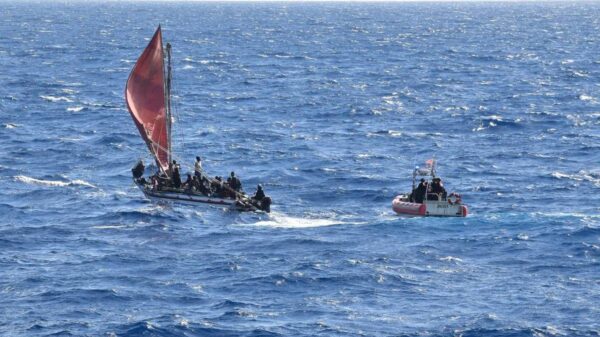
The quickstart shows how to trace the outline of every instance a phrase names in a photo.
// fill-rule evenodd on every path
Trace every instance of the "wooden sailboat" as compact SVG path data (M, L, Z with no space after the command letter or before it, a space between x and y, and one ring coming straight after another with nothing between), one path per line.
M125 100L132 118L156 163L159 171L149 179L143 178L144 168L140 161L133 170L134 182L148 198L156 200L175 201L196 204L204 204L225 206L242 211L269 211L271 201L270 197L258 198L251 198L242 192L234 190L222 182L211 179L202 174L198 179L207 184L208 188L196 189L192 186L181 187L171 183L175 174L173 167L171 140L171 47L169 43L163 48L161 27L159 26L151 40L135 64L126 83L125 94ZM211 190L211 186L217 186L217 191Z

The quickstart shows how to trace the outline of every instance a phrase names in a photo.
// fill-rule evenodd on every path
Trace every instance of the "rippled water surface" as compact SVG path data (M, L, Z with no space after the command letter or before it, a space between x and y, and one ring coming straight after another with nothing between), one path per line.
M0 336L599 336L600 323L600 3L311 4L127 3L0 2ZM249 192L260 182L275 201L271 215L239 214L215 208L160 205L146 201L130 180L130 167L147 152L124 105L123 90L128 73L160 22L165 40L173 44L175 130L174 145L178 160L191 166L194 155L204 156L206 169L217 176L235 170ZM448 189L461 191L473 214L464 219L399 218L390 209L392 197L409 188L412 168L435 156Z

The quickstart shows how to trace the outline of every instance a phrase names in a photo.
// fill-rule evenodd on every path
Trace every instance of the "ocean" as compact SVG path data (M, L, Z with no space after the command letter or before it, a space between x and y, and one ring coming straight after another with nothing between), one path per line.
M260 3L1 1L0 12L0 336L600 336L600 2L500 3ZM274 201L271 214L238 213L224 209L152 203L132 183L130 169L139 158L151 160L124 103L124 87L130 70L159 24L173 49L174 152L184 171L191 170L196 155L202 156L207 173L225 176L234 170L249 194L260 182ZM448 190L460 192L471 213L467 218L405 218L391 211L392 198L411 189L412 170L432 157L438 161L437 171Z

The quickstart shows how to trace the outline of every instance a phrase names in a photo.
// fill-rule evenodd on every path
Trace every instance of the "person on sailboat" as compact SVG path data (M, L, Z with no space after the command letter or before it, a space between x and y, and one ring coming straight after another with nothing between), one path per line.
M218 197L223 197L223 185L222 178L219 176L215 176L211 183L211 191L212 189L214 195Z
M266 212L270 212L271 201L272 202L270 197L266 196L261 185L257 185L257 189L255 194L251 199L251 204L258 209Z
M201 159L199 156L196 156L196 161L194 165L194 168L195 176L200 177L198 178L202 177L202 171L203 171Z
M232 171L230 176L227 180L228 185L235 191L239 192L241 190L242 186L241 181L235 176L235 172Z
M196 191L206 196L209 196L211 192L210 190L210 186L207 179L203 176L201 179L196 176L193 177L194 181L194 184Z
M261 184L257 185L257 189L254 196L253 195L253 199L257 201L261 201L265 198L265 194L261 185L259 185Z
M145 168L143 161L140 159L132 169L132 174L135 179L139 179L143 176Z
M171 171L172 177L171 176L173 186L176 188L180 188L181 186L181 178L179 170L179 166L176 161L177 160L173 160L172 163L171 167Z
M184 182L182 186L185 190L190 191L191 191L193 186L193 182L192 175L188 173L186 181Z

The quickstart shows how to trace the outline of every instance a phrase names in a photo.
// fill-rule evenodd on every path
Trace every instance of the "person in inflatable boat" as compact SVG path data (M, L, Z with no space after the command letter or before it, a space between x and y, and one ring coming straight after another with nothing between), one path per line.
M438 177L432 179L430 194L431 193L436 195L435 197L436 199L441 196L441 200L445 200L447 196L447 193L444 187L440 178Z

